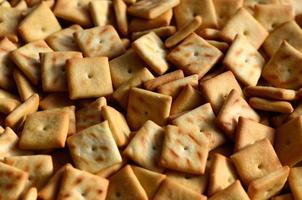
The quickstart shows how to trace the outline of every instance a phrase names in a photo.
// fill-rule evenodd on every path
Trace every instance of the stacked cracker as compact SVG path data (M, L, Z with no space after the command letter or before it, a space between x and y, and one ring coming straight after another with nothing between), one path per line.
M297 0L90 0L0 0L0 200L24 199L69 200L145 200L149 199L160 200L266 200L302 200L302 105L301 101L302 95L302 29L302 1Z

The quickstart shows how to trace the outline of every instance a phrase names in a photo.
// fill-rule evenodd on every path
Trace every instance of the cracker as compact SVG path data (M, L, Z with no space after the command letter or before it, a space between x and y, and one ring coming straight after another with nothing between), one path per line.
M166 179L161 185L159 189L154 198L154 200L206 200L207 198L199 193L198 193L187 188L168 179Z
M0 113L2 113L7 115L11 112L18 106L21 104L20 101L12 99L6 98L0 98Z
M53 165L51 156L47 155L31 155L27 156L13 156L5 157L3 162L11 166L15 167L28 173L28 179L25 186L25 190L28 189L33 186L37 188L38 190L45 184L52 174L53 172Z
M122 38L121 40L125 49L128 50L130 48L131 44L130 39L126 38Z
M1 126L0 127L0 133L2 134L3 133L5 129Z
M214 5L212 0L202 0L204 1L196 0L182 0L179 5L174 8L174 14L176 21L176 22L178 29L184 26L196 16L198 15L201 16L203 22L201 28L199 29L206 28L216 28L217 26L217 19Z
M251 199L268 199L279 193L285 184L286 181L290 171L290 167L286 166L285 167L278 169L263 177L255 180L250 183L248 189L248 193Z
M248 96L253 97L259 97L272 99L277 100L283 100L288 101L295 100L296 96L296 91L294 90L279 88L267 86L249 86L244 89L244 93Z
M244 84L250 86L256 86L259 79L261 75L262 69L265 63L265 61L261 54L257 50L247 39L244 35L237 35L234 40L232 44L226 54L224 58L223 63L227 68L233 72L236 78Z
M221 40L220 30L213 28L206 28L202 29L198 31L198 35L207 40Z
M92 25L92 22L90 18L89 11L89 4L90 0L58 0L54 8L54 12L55 16L82 26L88 27Z
M236 128L235 139L235 151L237 151L244 148L245 147L265 138L266 138L272 143L270 144L274 144L275 130L272 128L255 121L246 118L240 117L239 118L238 124Z
M64 107L71 106L76 102L74 102L68 98L68 95L64 93L51 93L46 96L40 101L39 106L42 110L45 110L50 109Z
M243 117L259 122L260 118L258 114L252 109L242 96L239 95L241 94L234 89L229 93L229 94L223 105L220 110L217 116L217 120L218 124L230 138L234 138L234 134L236 126L237 126L239 117Z
M76 24L75 25L71 25L70 27L63 29L57 32L52 34L45 39L49 46L56 51L79 51L79 48L73 36L74 33L82 30L81 26L80 26ZM101 2L103 1L98 1Z
M89 6L92 19L95 26L99 26L110 25L108 24L114 25L115 23L114 15L110 14L114 12L113 8L113 4L112 1L107 0L97 1L99 0L94 0L90 2Z
M2 5L0 7L0 14L1 22L2 22L0 26L0 38L5 37L7 37L14 42L18 42L17 30L19 23L22 19L22 11L19 10L15 8L11 8L5 7Z
M136 133L133 138L125 149L123 154L141 166L147 169L155 171L162 171L162 168L157 165L159 161L163 142L164 138L164 129L148 119ZM140 153L144 151L144 154Z
M245 9L244 8L240 8L228 21L225 25L221 31L221 36L227 41L231 41L234 39L237 34L241 34L245 36L250 43L252 45L257 49L261 46L264 41L269 34L267 30Z
M116 31L113 26L109 25L104 25L106 26L101 26L88 29L76 32L75 35L74 35L79 46L85 56L90 57L104 56L109 58L110 59L111 59L120 55L124 53L125 49L123 44L117 32Z
M13 73L13 77L14 81L15 81L19 96L20 96L21 101L25 101L27 99L36 92L36 91L30 82L20 70L16 69L14 69Z
M38 194L37 188L33 187L31 187L26 193L25 195L24 193L22 200L36 200L38 195L37 192Z
M252 108L265 111L276 112L288 114L292 113L294 110L294 109L290 103L286 101L278 101L265 99L257 97L253 97L249 99L249 104Z
M255 15L255 7L258 5L267 5L271 4L271 5L275 4L279 4L279 0L245 0L243 5L245 9L246 9L253 15Z
M23 103L16 108L6 117L5 122L6 126L12 127L14 129L19 128L23 124L25 119L27 116L28 115L37 111L39 104L39 96L36 94L34 94L30 97Z
M5 90L1 89L0 90L0 98L6 98L10 99L19 100L19 98L13 94Z
M167 54L166 50L163 43L159 37L155 34L155 33L151 32L136 40L132 43L132 47L137 54L144 60L153 71L160 75L164 73L168 70L169 66L165 58Z
M296 106L294 112L292 112L288 117L287 115L285 120L287 120L287 121L295 118L300 116L301 114L302 116L302 104L298 104L297 107Z
M100 171L95 174L99 176L101 177L106 178L107 178L113 175L114 174L127 164L127 158L126 160L123 156L122 158L122 162L120 163L115 164Z
M118 111L112 107L108 106L104 105L106 106L103 106L101 111L103 119L108 121L112 134L118 147L122 147L126 145L129 141L129 138L131 131L123 114Z
M109 61L111 75L112 81L114 88L118 88L121 85L126 82L130 79L135 76L136 73L146 66L146 65L135 52L131 49L126 52L120 56L113 59Z
M107 121L102 122L102 123L92 126L77 133L71 136L67 139L67 143L73 160L77 168L93 173L95 173L105 168L122 161L122 159L119 153L118 149L111 132Z
M229 44L225 42L222 42L214 40L206 40L209 44L215 47L224 53L228 50L229 46Z
M143 31L136 32L132 33L131 37L133 41L134 40L135 40L142 36L151 32L153 32L158 36L161 38L165 38L170 36L176 32L176 27L174 26L162 26L162 27L151 29Z
M211 45L195 33L192 33L182 42L169 53L167 59L175 65L184 71L184 73L188 75L197 74L199 78L203 77L216 63L222 56L222 52L215 47Z
M302 186L301 182L302 172L302 167L293 167L292 169L291 167L290 173L288 178L288 182L291 190L292 192L293 199L301 199L302 197L302 192L301 188Z
M127 10L127 6L124 0L113 0L113 8L114 8L117 25L118 30L121 35L125 37L128 35L128 27Z
M263 48L264 48L266 53L270 56L272 56L277 52L279 48L282 44L285 41L295 48L296 49L300 51L302 50L302 31L298 24L293 20L290 21L280 26L271 33L267 38L263 44Z
M135 166L131 166L132 169L135 175L144 189L149 199L152 199L162 182L165 180L166 176L162 174L149 170L139 167Z
M10 54L11 58L18 67L34 85L38 84L40 80L40 66L39 53L46 52L52 52L52 49L47 45L45 41L41 40L40 40L29 43L28 43L21 47L15 50Z
M294 200L292 194L290 193L287 194L279 195L272 198L272 200Z
M161 157L159 163L162 166L169 169L173 169L181 172L185 172L195 174L202 174L205 172L205 168L209 150L209 141L207 137L199 132L198 127L180 127L168 125L166 129L165 137L162 149Z
M239 180L236 180L235 182L228 187L223 190L219 192L218 192L209 198L209 200L232 200L237 198L241 200L248 200L250 199L246 192L245 191Z
M127 10L129 14L138 17L148 19L153 19L159 16L170 9L174 7L180 3L180 0L168 0L164 1L158 0L143 0L138 2L137 2L129 7L128 8Z
M151 120L161 126L166 124L169 116L172 102L172 97L168 96L169 95L160 94L153 92L137 88L132 88L130 91L128 104L127 111L127 120L130 127L134 130L138 130L147 120Z
M108 95L112 93L113 91L112 83L110 73L108 58L106 57L92 57L88 58L75 58L67 60L66 69L66 74L70 99L76 99L85 98L98 97Z
M200 86L203 93L208 102L210 102L213 109L215 113L218 113L224 102L227 98L229 94L233 89L237 91L240 95L243 95L241 88L234 75L231 71L227 71L217 75L212 78L209 79L201 82Z
M22 37L26 42L31 42L36 40L40 40L44 39L51 34L60 30L61 30L61 27L55 16L51 10L46 4L42 3L37 7L28 15L27 15L25 19L23 19L18 28L18 30Z
M302 53L286 42L283 42L277 51L265 66L262 73L263 78L275 87L279 87L287 89L297 89L302 86L302 81L300 78L299 74L301 70L299 65L295 64L302 62Z
M255 143L244 148L232 155L231 158L244 185L247 185L253 181L259 178L263 177L276 170L281 168L281 164L274 149L272 145L266 137L265 139L255 142Z
M18 199L20 196L25 186L26 182L28 178L28 174L25 172L17 168L13 167L12 167L1 162L0 163L0 172L2 175L0 182L0 198L3 199Z

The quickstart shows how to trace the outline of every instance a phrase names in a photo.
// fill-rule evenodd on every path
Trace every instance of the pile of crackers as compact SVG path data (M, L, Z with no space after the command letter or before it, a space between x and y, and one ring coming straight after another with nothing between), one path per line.
M302 200L302 88L302 0L297 0L0 0L0 200L189 200Z

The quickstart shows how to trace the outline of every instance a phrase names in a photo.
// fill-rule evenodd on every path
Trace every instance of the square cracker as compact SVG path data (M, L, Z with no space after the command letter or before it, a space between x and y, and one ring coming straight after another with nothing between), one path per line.
M96 97L105 96L111 94L113 91L112 83L110 73L108 58L106 57L88 57L84 58L75 58L67 60L66 69L66 74L69 92L70 99L75 99Z
M259 79L261 75L262 69L265 63L265 61L261 54L257 50L247 39L244 35L237 35L234 40L232 44L228 50L224 58L223 63L227 68L233 72L236 78L244 84L250 86L256 86Z
M71 136L67 139L67 143L73 160L77 168L93 173L99 172L101 170L112 165L119 163L122 161L118 148L115 142L111 132L107 121L102 122L102 123L92 126L81 131Z
M138 130L147 120L151 120L161 126L165 125L169 116L172 102L172 97L167 95L160 94L153 92L137 88L132 88L130 92L127 110L127 120L130 126L134 130Z
M147 169L155 171L162 171L162 168L158 166L164 138L164 129L148 119L136 133L133 138L125 149L123 154L141 166ZM144 151L144 154L140 153Z
M216 125L216 118L214 113L209 102L205 104L200 106L192 110L181 115L172 121L172 124L179 126L179 127L188 128L196 126L199 128L200 134L204 135L208 138L209 142L209 149L211 150L219 146L225 142L225 138L223 132L219 130L217 126Z
M32 95L37 92L36 90L31 83L21 71L17 69L14 69L13 74L13 78L15 82L18 91L19 97L20 95L20 100L24 102L27 99Z
M167 0L163 1L159 0L141 0L143 1L139 1L127 8L129 14L138 17L148 19L153 19L159 16L170 9L174 7L180 3L180 0Z
M294 199L291 193L286 193L288 194L283 194L276 196L275 196L272 198L270 199L273 200L294 200Z
M70 21L76 24L78 24L82 26L88 27L92 25L92 22L90 18L89 11L89 4L90 0L58 0L54 8L54 12L55 16L63 19L67 21Z
M75 104L75 102L69 99L68 95L65 93L50 93L41 100L40 99L39 106L41 110L45 110L49 109L58 108L62 107L71 106Z
M127 10L127 6L124 0L113 0L113 7L115 12L116 26L119 32L122 36L127 37L128 33L128 23Z
M101 26L88 29L76 32L74 35L79 46L85 56L90 57L104 56L109 58L110 59L111 59L120 55L124 53L125 49L123 44L118 34L112 25L106 25L105 26Z
M206 74L216 63L222 56L222 52L215 47L211 45L195 33L192 33L181 43L171 51L168 55L168 60L184 71L186 75L198 74L199 79Z
M70 27L63 29L57 32L52 34L45 39L49 46L56 51L79 51L79 48L73 36L74 33L82 30L81 26L80 26L76 24L75 25L71 25Z
M234 138L235 134L235 129L238 123L239 116L254 120L258 122L260 121L260 118L258 114L254 111L240 94L234 88L229 94L223 105L220 110L217 116L217 120L218 124L230 138Z
M270 111L272 112L289 114L293 112L294 110L294 109L290 103L286 101L282 101L270 100L262 98L257 97L253 97L248 100L249 104L252 108L264 111Z
M108 0L104 0L100 1L98 0L94 0L90 2L89 6L92 19L95 26L99 26L110 25L108 24L114 25L115 23L115 19L113 14L111 14L115 11L113 9L113 5L112 1Z
M170 169L176 170L182 172L190 173L195 174L204 174L209 150L209 140L205 135L201 134L197 126L187 127L180 127L169 125L166 127L165 138L163 144L160 161L159 162L160 166Z
M302 73L302 69L300 63L302 63L302 53L286 42L283 42L275 53L271 58L266 64L263 69L262 74L263 78L267 81L273 86L288 89L299 89L302 85L302 80L299 75Z
M36 40L40 40L44 39L51 34L60 30L61 30L61 27L55 16L51 10L46 4L42 3L40 5L36 7L32 12L23 19L18 28L18 30L20 33L23 39L27 42L31 42Z
M231 158L233 162L242 181L246 186L253 181L266 175L278 169L282 166L272 145L266 137L265 139L255 142L255 143L244 148L232 155Z
M209 198L209 200L230 200L237 199L237 198L241 200L250 200L249 196L247 194L244 189L239 180L236 180L235 182L223 190L219 192L218 192Z
M245 88L244 87L244 92L247 96L254 97L254 96L259 97L277 100L281 100L290 101L295 100L297 95L298 95L296 91L295 90L279 88L268 86L250 86Z
M68 113L63 111L56 110L54 111L43 111L37 112L32 114L27 117L22 132L19 143L19 147L22 149L32 149L36 150L45 149L61 148L65 146L65 143L67 136L69 124L69 117Z
M288 43L296 49L300 51L302 50L302 31L298 24L293 20L290 21L280 26L271 33L267 38L263 44L263 48L264 48L266 53L270 56L273 56L278 50L284 41Z
M56 108L48 109L50 111L57 111L66 112L68 114L69 122L68 130L67 134L68 136L73 134L76 133L76 126L75 109L76 107L72 105L70 106L68 106Z
M245 9L244 8L240 8L228 21L225 25L221 31L221 35L225 40L230 42L234 39L237 34L241 34L245 36L250 43L257 49L261 46L264 41L269 34L267 30Z
M28 43L21 47L11 52L10 56L13 61L18 67L34 85L38 84L40 80L40 66L39 53L47 52L51 52L53 51L47 44L44 40L39 40L29 43Z
M22 193L29 175L25 172L19 169L5 164L1 162L0 163L0 171L1 175L0 184L0 199L19 199Z
M255 180L250 183L248 187L248 193L251 199L269 199L277 194L281 191L285 184L290 171L290 167L286 166L272 172L265 176L261 178Z
M288 179L289 185L292 192L294 198L292 199L302 199L302 178L301 180L302 174L302 167L293 167L292 169L291 167L290 173Z
M15 8L11 8L5 7L1 5L0 8L0 17L1 21L0 28L0 38L5 37L7 37L14 42L18 42L17 30L19 23L22 19L22 11L19 10Z
M161 38L166 38L170 36L176 32L176 27L171 25L169 26L164 26L156 28L150 29L144 31L134 32L132 33L131 38L133 40L135 40L142 36L151 32L153 32L158 36Z
M21 104L20 101L12 99L6 98L0 98L0 113L7 115L11 112L18 106Z
M241 88L234 75L231 71L227 71L217 75L207 80L203 81L200 83L201 89L204 95L208 102L210 102L213 109L215 113L218 113L224 102L227 98L228 94L234 89L241 95L243 95Z
M167 53L163 43L159 37L153 32L151 32L139 38L132 43L132 47L135 52L141 57L141 59L145 61L153 71L160 75L164 73L168 70L169 66L169 65L166 60L166 57Z
M44 92L63 92L68 90L65 69L65 64L68 59L71 59L82 58L82 54L81 52L71 51L61 51L59 52L54 52L42 53L40 54L41 70L42 87Z
M58 194L58 199L64 200L83 199L92 199L105 200L106 198L107 190L109 183L109 181L96 175L89 173L85 171L82 171L72 167L73 166L66 166L65 170L63 174L62 180Z

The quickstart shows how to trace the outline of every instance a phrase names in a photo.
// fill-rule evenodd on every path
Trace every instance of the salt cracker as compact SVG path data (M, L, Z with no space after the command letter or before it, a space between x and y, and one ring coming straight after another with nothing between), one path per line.
M6 98L0 98L0 113L2 113L7 115L12 112L15 108L21 104L20 101L12 99Z
M19 23L22 19L22 11L19 10L15 8L11 8L5 7L1 5L0 8L0 14L1 22L2 22L0 26L0 38L5 37L7 37L14 42L18 42L17 30Z
M132 43L132 47L137 54L144 60L153 71L160 75L164 73L168 70L169 66L167 62L165 56L166 58L167 53L163 43L159 37L155 34L155 33L151 32L139 38Z
M209 141L207 137L199 132L198 127L180 127L168 125L166 128L165 138L163 144L162 150L161 157L159 162L160 166L170 169L176 170L181 172L185 172L195 174L202 174L205 172L205 168L209 150Z
M5 90L1 89L0 90L0 98L7 98L17 100L19 100L19 98L13 94Z
M234 75L231 71L227 71L217 75L212 78L209 79L201 82L200 84L202 93L204 93L204 95L208 102L210 102L213 109L215 113L218 113L224 102L227 98L230 92L234 89L241 95L243 95L241 88Z
M77 168L93 173L95 173L105 168L122 161L120 154L111 132L107 120L99 124L94 125L75 134L71 136L67 139L67 143L73 160Z
M116 200L120 199L127 200L136 199L145 200L149 199L144 189L135 175L130 165L127 165L124 167L115 174L109 178L110 183L109 186L107 195L106 200Z
M13 70L15 67L9 58L9 53L17 48L17 46L6 37L0 41L0 64L1 62L0 71L0 87L6 90L10 90L14 89L15 85L15 84L12 79L13 74Z
M124 0L113 0L113 6L115 13L116 21L118 30L122 36L126 37L128 34L128 27L127 10L127 6Z
M130 48L131 44L130 39L126 38L122 38L121 40L125 49L128 50Z
M129 138L131 131L123 114L118 111L112 107L108 106L104 105L106 106L103 106L101 111L103 119L108 121L109 126L111 130L113 136L118 147L122 147L124 146L129 142Z
M223 63L227 68L233 72L236 78L244 84L250 86L256 86L259 79L261 75L262 69L265 63L265 61L261 54L257 50L247 39L244 35L237 35L234 40L232 44L228 50L224 58Z
M213 4L214 4L217 17L217 19L218 27L222 28L237 10L243 6L243 2L246 0L213 0Z
M293 166L302 160L302 155L299 150L299 146L300 147L302 143L301 136L301 132L299 131L301 128L302 121L302 117L300 116L298 117L293 119L284 124L276 129L275 142L275 148L277 153L280 160L284 165ZM290 155L292 156L287 156Z
M36 200L38 196L37 192L38 194L37 188L33 187L29 188L31 189L27 189L29 190L23 195L22 200Z
M206 136L208 138L209 142L209 149L211 150L219 146L225 142L225 138L223 134L218 128L216 125L216 118L214 113L211 107L210 103L206 103L188 112L181 115L172 121L172 124L185 128L190 128L196 126L198 127L201 134Z
M209 200L232 200L237 198L241 200L250 200L249 196L247 194L244 189L239 180L236 180L235 182L223 190L219 192L218 192L209 198Z
M244 89L244 93L248 96L255 97L253 96L258 97L267 98L277 100L283 100L288 101L295 100L297 94L295 90L286 89L273 87L269 86L249 86Z
M25 190L28 189L33 186L39 189L45 184L52 174L53 172L53 166L51 156L47 155L29 155L27 156L13 156L5 157L4 159L4 163L17 168L24 171L28 173L29 177L27 181L26 180Z
M265 139L255 142L255 143L244 148L232 155L231 158L244 185L247 185L253 181L266 175L280 168L281 168L281 164L274 149L272 145L266 137Z
M268 62L263 69L262 76L264 79L274 86L283 88L288 89L297 89L302 86L302 81L299 77L300 70L300 65L295 65L302 62L302 53L286 42L283 42L275 54L271 58Z
M66 72L67 82L69 94L70 99L76 99L97 97L109 95L113 92L113 88L110 73L108 58L106 57L90 57L86 58L78 58L68 59L66 66Z
M228 21L225 25L221 31L221 36L227 41L232 41L235 37L237 34L241 34L245 36L250 43L252 45L257 49L261 46L264 41L269 34L267 30L245 9L244 8L240 8Z
M176 27L174 26L162 26L162 27L150 29L148 30L131 33L133 34L131 36L132 40L135 40L142 36L151 32L153 32L158 36L161 38L165 38L170 36L176 32Z
M15 50L10 54L11 58L18 67L34 85L38 84L40 80L40 66L39 53L46 52L51 52L53 51L47 44L44 40L39 40L29 43L28 43L21 47Z
M21 195L25 186L26 182L28 178L28 174L25 172L19 169L0 162L0 171L2 175L0 182L1 183L0 190L0 198L3 199L18 199Z
M132 18L129 24L129 31L134 32L145 31L151 29L157 28L170 25L171 20L173 15L173 13L172 9L169 9L169 10L165 12L159 16L153 19L152 19Z
M199 30L197 33L198 35L207 40L221 40L220 30L213 28L206 28Z
M170 9L178 5L181 2L178 0L169 0L165 1L157 0L150 0L152 1L147 0L144 0L137 2L129 7L128 8L127 10L129 14L138 17L148 19L153 19L159 16Z
M100 171L95 174L99 176L101 177L106 178L107 178L111 176L121 169L122 168L127 164L127 159L124 157L122 157L122 162L120 163L115 164Z
M249 99L249 105L253 108L259 110L275 112L278 112L288 114L292 113L294 110L294 109L290 103L286 101L282 101L270 100L262 98L257 97L253 97Z
M112 81L114 88L118 88L121 85L126 82L130 79L135 76L136 73L146 66L146 65L135 52L131 49L126 52L120 56L113 59L109 61L110 70L111 74Z
M2 134L3 133L5 129L1 126L0 127L0 133Z
M196 0L182 0L179 5L174 8L174 14L176 21L177 27L179 28L185 25L190 21L197 15L201 16L203 21L202 25L200 29L205 28L216 28L217 26L217 19L214 5L212 0L206 0L202 1Z
M249 14L255 15L255 7L258 5L267 5L271 4L269 5L279 4L279 0L245 0L243 5L245 9L246 9L251 13Z
M287 117L285 120L288 120L286 121L293 119L302 115L302 104L298 104L295 108L295 110L288 116Z
M285 184L290 171L290 167L286 166L272 172L269 174L263 177L251 182L248 187L248 193L251 199L268 199L274 196L279 193Z
M240 117L239 118L238 124L236 128L235 139L235 151L237 151L245 147L265 138L266 138L272 143L270 144L274 144L275 130L272 128L255 121L246 118Z
M81 50L85 56L90 57L104 56L109 58L110 59L111 59L120 55L124 53L125 49L123 44L118 34L112 25L105 25L105 26L101 26L83 30L81 31L76 32L74 36L75 36L77 42Z
M15 82L21 101L25 101L27 99L36 92L36 91L32 84L31 83L20 70L16 69L14 69L13 74L13 78Z
M289 194L284 194L273 197L272 200L294 200L291 193L287 193Z
M290 21L294 18L293 11L293 9L291 5L273 4L263 5L259 4L261 5L256 5L254 10L255 12L255 17L263 26L265 28L270 32L271 32L277 28L284 23Z
M288 178L288 182L291 190L292 192L293 199L301 199L302 197L302 192L301 188L302 186L301 182L302 172L302 167L293 167L292 169L291 167L290 173Z
M190 75L194 74L198 74L199 79L206 74L216 63L222 56L222 52L215 47L206 42L206 41L196 34L192 33L182 42L171 51L168 55L167 59L178 67L183 70L185 74Z
M81 26L80 26L76 24L75 25L71 25L71 26L61 30L57 32L52 34L45 39L49 46L56 51L78 51L79 49L79 48L73 36L74 33L82 30Z
M44 39L51 34L60 30L61 30L61 27L55 16L51 10L46 4L42 3L40 5L36 7L33 11L23 19L18 28L18 30L22 37L26 42L30 42Z
M168 95L174 98L177 96L182 89L184 87L187 85L192 85L190 86L196 87L198 84L198 75L196 74L194 74L183 78L174 80L163 84L157 88L157 91L162 94Z
M25 119L27 116L28 115L37 111L39 104L39 97L37 94L33 94L33 95L15 109L6 117L5 122L6 126L13 127L11 128L16 129L23 125Z
M224 53L228 50L229 46L229 45L228 43L214 40L206 40L209 44L215 47Z
M41 101L40 99L39 105L40 109L44 110L63 107L69 106L71 106L76 102L74 102L68 98L68 95L64 93L52 93L45 96Z
M234 138L234 134L236 126L237 126L239 117L243 117L254 120L258 122L260 119L259 115L252 109L242 96L239 95L241 94L234 89L229 93L229 94L227 98L221 108L217 116L217 120L218 124L230 138Z
M206 200L207 198L199 193L196 192L191 190L190 189L183 186L168 179L166 179L161 185L159 189L154 198L154 200Z
M113 8L113 4L112 1L106 0L102 1L94 0L90 2L89 6L92 19L95 26L99 26L110 25L108 24L114 25L115 23L114 15L110 14L114 12Z
M89 11L89 4L90 0L58 0L54 8L54 12L55 16L82 26L88 27L92 25L92 22L90 18Z
M125 149L123 153L124 155L134 161L134 162L147 169L155 171L162 171L162 168L157 165L159 161L163 143L165 132L164 134L164 129L148 119L136 133L133 138ZM141 154L142 151L145 154Z
M291 20L274 30L267 38L263 44L263 48L264 48L266 53L270 56L273 56L278 50L281 45L282 47L282 43L285 41L296 49L300 51L302 50L302 31L298 24L293 20Z
M161 94L137 88L132 88L130 91L128 104L127 111L127 120L132 130L138 130L147 120L151 120L161 126L166 124L169 116L172 102L172 97L167 95Z
M159 187L166 177L166 175L162 174L149 170L139 167L135 166L131 166L132 169L135 175L144 189L149 199L152 199L154 196Z

